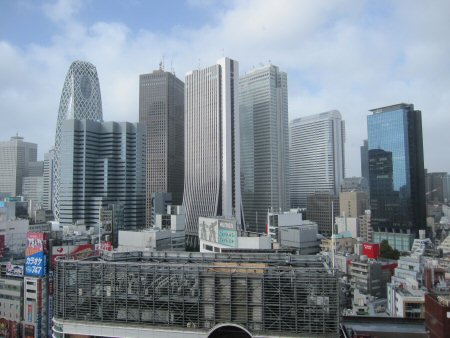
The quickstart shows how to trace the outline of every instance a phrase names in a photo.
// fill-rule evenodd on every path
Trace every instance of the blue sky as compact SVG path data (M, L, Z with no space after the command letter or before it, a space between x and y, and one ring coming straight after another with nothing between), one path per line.
M5 140L17 132L28 141L38 143L40 156L53 145L60 94L64 79L71 62L77 59L91 61L97 68L100 79L105 120L138 121L138 75L155 70L163 57L168 70L173 69L182 80L190 69L209 66L224 55L239 60L241 74L270 61L288 73L289 89L289 113L291 119L338 108L346 122L347 139L346 146L347 176L360 175L359 147L367 136L366 119L369 109L402 102L414 103L416 108L422 110L424 135L425 165L431 171L450 171L450 158L447 154L450 143L450 40L449 1L394 0L382 1L337 0L333 1L281 0L272 1L254 0L217 1L213 0L132 1L104 0L16 1L0 0L0 112L4 118L0 126L1 139Z

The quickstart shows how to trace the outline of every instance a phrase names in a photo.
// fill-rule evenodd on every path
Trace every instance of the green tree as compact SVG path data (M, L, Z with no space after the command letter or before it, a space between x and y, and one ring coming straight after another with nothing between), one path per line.
M392 248L389 244L387 240L383 240L381 243L380 248L380 255L382 258L389 259L393 259L398 260L400 254L398 250Z

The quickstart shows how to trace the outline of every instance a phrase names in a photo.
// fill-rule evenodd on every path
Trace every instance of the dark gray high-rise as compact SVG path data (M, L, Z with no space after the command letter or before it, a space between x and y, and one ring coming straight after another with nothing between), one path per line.
M367 120L368 134L368 156L369 168L370 200L372 216L372 226L374 231L381 232L411 233L418 235L418 230L426 228L425 195L425 182L422 131L421 112L414 109L412 104L402 103L395 105L370 110L373 114L368 116Z
M184 174L184 83L176 77L173 73L167 72L160 68L152 73L140 75L139 102L139 122L143 123L146 131L146 225L151 226L152 194L158 192L172 192L172 204L182 205Z

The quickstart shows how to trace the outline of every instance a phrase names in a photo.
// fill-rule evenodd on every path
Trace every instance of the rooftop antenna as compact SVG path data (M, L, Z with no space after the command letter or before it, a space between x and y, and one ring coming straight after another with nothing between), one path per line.
M170 69L172 74L175 75L175 72L173 66L173 59L171 59Z

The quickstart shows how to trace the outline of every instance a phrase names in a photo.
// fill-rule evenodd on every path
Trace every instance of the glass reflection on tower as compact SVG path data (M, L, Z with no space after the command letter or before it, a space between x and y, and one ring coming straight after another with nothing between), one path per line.
M425 199L421 112L415 111L413 105L401 103L396 105L370 110L374 113L368 116L368 153L370 190L372 217L372 226L375 231L383 231L409 233L409 232L417 234L418 229L425 229Z

